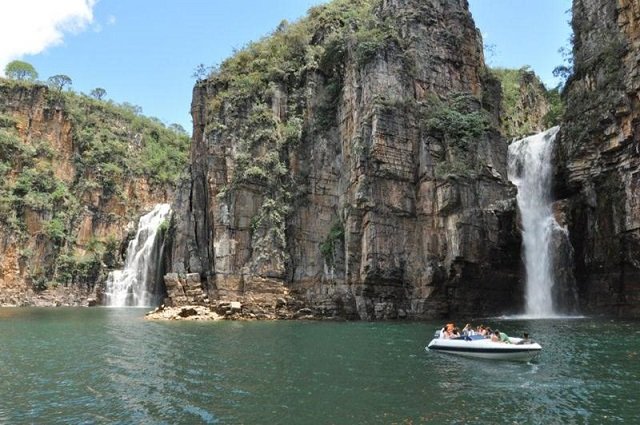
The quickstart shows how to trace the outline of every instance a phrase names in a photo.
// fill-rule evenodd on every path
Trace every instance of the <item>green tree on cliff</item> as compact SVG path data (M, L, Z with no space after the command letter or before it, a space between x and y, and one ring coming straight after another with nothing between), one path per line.
M7 64L4 71L6 76L11 79L32 81L38 79L38 74L35 69L32 65L23 61L15 60Z
M169 126L169 129L180 135L188 135L188 133L185 128L181 125L177 123L174 123Z
M205 65L201 63L194 70L194 71L191 77L196 79L196 81L202 81L206 79L211 74L216 72L217 68L218 67L212 66L205 66Z
M61 92L65 86L71 86L72 82L71 78L66 75L59 74L49 77L47 81L48 85L53 89L58 90L56 91Z
M102 88L99 87L94 89L90 92L90 96L91 96L98 100L102 100L106 94L106 90Z

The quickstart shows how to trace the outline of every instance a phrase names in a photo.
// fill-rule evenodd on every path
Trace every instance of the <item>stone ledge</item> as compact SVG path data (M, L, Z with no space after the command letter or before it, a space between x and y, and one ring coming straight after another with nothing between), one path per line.
M213 321L222 319L225 317L219 315L208 307L195 305L190 306L170 307L161 306L150 312L145 315L145 320L194 320Z
M150 312L145 315L145 320L179 320L202 321L235 320L245 321L262 320L341 320L341 318L335 317L325 317L318 315L316 311L308 308L304 308L293 310L282 308L276 310L268 309L263 309L257 306L250 308L246 308L236 301L220 301L216 307L212 307L200 305L168 306L161 306Z

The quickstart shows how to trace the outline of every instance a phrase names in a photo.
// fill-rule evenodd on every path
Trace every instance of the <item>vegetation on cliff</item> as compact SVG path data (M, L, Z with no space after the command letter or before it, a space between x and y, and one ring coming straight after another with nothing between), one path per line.
M536 133L559 124L564 113L564 104L560 96L560 88L548 90L540 80L536 74L527 67L518 69L496 68L490 71L500 80L502 89L502 110L501 117L503 134L510 139L519 138Z
M9 78L17 80L35 81L38 77L38 74L34 67L29 63L23 61L15 60L7 64L4 71L6 76Z
M307 17L293 24L283 22L270 36L243 48L205 77L200 71L192 104L194 126L192 184L181 193L184 220L176 221L171 270L205 275L211 294L259 299L267 305L276 294L291 293L319 306L323 314L367 318L414 317L448 309L449 300L440 299L444 287L473 281L474 291L486 282L507 287L515 281L518 260L499 263L503 252L520 243L512 236L507 244L485 237L503 231L511 236L512 210L496 212L512 194L506 178L506 146L499 131L500 83L485 70L480 37L465 2L432 0L385 1L381 0L337 1L311 9ZM493 275L494 265L507 273Z
M113 265L120 243L118 234L93 236L82 246L77 245L80 221L87 210L99 215L114 214L113 220L130 220L138 212L127 209L129 195L124 189L127 183L137 179L146 181L152 187L171 188L187 164L189 136L173 127L168 128L157 120L144 117L131 105L120 105L67 91L53 90L36 83L2 79L0 83L0 225L5 238L10 236L20 247L27 278L37 289L52 284L93 284L103 262Z
M381 63L393 64L395 76L382 78L397 78L403 89L397 94L376 93L369 99L363 122L354 125L370 125L374 115L387 116L406 115L415 117L416 128L441 148L441 155L430 176L439 180L453 177L474 178L488 169L477 157L495 124L480 97L480 89L471 94L471 85L465 86L462 93L429 88L417 95L413 90L414 84L428 86L424 70L418 72L415 35L407 35L405 26L414 25L419 9L389 5L380 0L337 1L311 8L307 17L294 23L282 22L272 34L239 50L205 78L203 65L196 72L199 88L205 97L203 138L211 155L225 157L225 163L215 175L214 193L223 210L234 211L236 202L247 192L254 193L260 206L250 221L250 269L252 273L274 276L286 269L289 253L287 244L288 218L310 191L309 171L292 169L299 157L314 148L303 146L312 143L341 143L336 139L344 118L345 94L362 88L345 87L345 81L354 73L374 80ZM331 219L335 224L317 248L326 265L332 263L335 249L345 239L343 216L338 212ZM371 141L364 141L364 136L355 138L349 147L352 160L365 164L372 161ZM461 42L448 34L438 41L446 45L446 49L459 49Z
M425 131L441 139L446 149L446 157L435 166L435 176L439 178L445 178L452 175L466 177L477 177L483 164L477 160L475 146L476 142L491 126L488 113L480 107L479 101L474 97L468 94L457 94L443 100L434 98L423 108Z
M210 98L205 132L208 138L215 140L230 138L237 141L235 146L233 174L228 183L218 194L219 199L224 199L235 190L246 185L260 186L263 199L259 212L251 221L252 245L258 262L277 263L279 269L286 260L286 218L304 182L295 180L291 175L289 167L289 154L304 138L304 132L320 134L330 131L336 124L336 111L342 87L343 69L348 48L353 45L358 63L362 67L383 50L385 45L398 43L397 29L387 22L380 24L373 10L381 4L379 0L337 1L311 8L308 17L294 23L283 21L270 36L250 44L225 61L201 83L212 87L215 95ZM314 73L325 88L317 101L309 99L310 89L308 77ZM313 102L317 108L311 122L305 120L305 112Z

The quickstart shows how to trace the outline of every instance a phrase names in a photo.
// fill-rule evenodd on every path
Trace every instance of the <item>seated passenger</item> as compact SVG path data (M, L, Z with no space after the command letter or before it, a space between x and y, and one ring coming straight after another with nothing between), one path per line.
M496 330L491 338L492 341L495 342L511 343L507 334L498 330Z
M449 323L444 325L440 332L440 338L443 339L447 339L451 338L452 332L453 329L455 325L453 323Z
M459 329L456 327L454 327L451 332L450 337L453 338L459 338L461 336L460 333Z
M467 323L465 327L463 328L462 333L463 336L471 336L475 335L475 331L473 329L470 324Z
M517 343L518 345L525 344L531 344L535 342L529 338L529 334L526 332L524 332L523 335L522 339Z
M442 339L443 339L447 338L446 325L445 325L441 328L439 338Z

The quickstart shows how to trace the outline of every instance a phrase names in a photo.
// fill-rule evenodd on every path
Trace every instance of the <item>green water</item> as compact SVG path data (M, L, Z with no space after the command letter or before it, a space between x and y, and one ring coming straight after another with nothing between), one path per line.
M526 330L544 347L541 355L531 364L468 359L423 350L437 323L228 322L145 322L142 309L0 309L0 423L77 424L85 423L184 424L211 423L230 424L568 424L640 423L640 329L637 323L586 319L542 321L484 321L514 335Z

